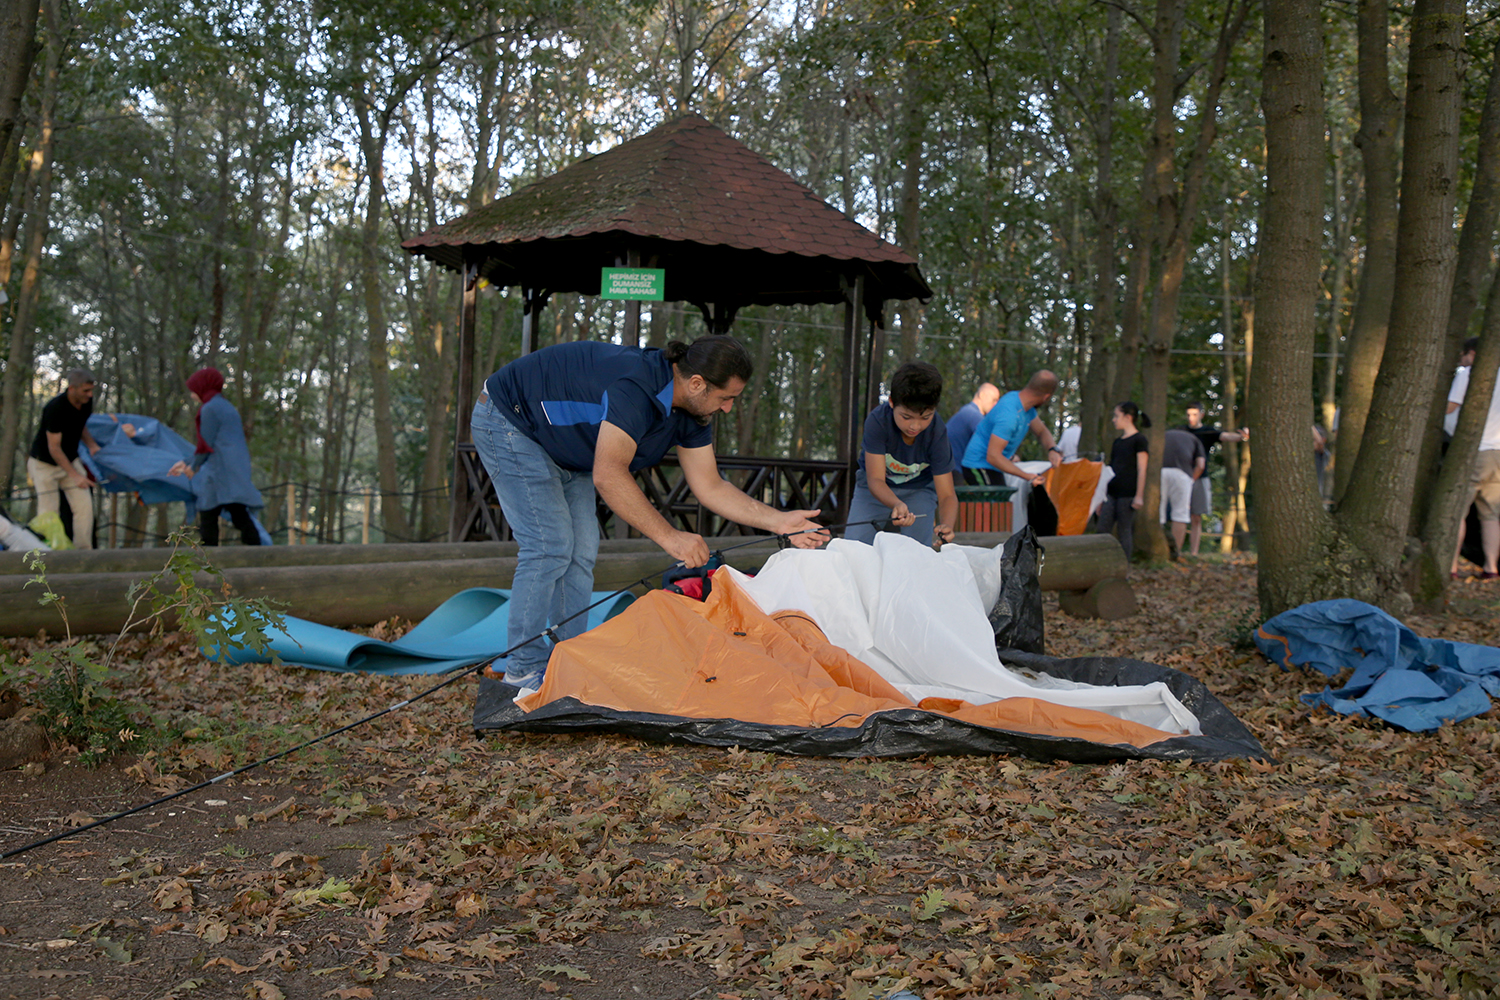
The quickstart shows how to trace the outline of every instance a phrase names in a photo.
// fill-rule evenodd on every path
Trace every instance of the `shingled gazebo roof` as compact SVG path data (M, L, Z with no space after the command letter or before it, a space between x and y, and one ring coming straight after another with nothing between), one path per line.
M911 256L830 206L783 171L700 116L688 114L405 242L403 248L457 271L466 260L478 262L480 275L495 285L598 294L601 268L625 263L633 250L642 266L664 268L666 300L729 305L842 302L855 277L864 276L865 311L877 316L882 300L929 299L932 293Z

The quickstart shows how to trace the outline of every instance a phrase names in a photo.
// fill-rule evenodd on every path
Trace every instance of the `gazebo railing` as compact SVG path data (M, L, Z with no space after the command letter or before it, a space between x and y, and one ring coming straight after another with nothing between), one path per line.
M822 522L833 524L842 523L854 482L848 465L838 461L721 455L716 457L721 474L754 498L779 509L820 509ZM673 527L707 536L760 533L727 520L700 505L689 488L674 455L669 455L658 465L638 471L634 477L648 499ZM456 541L510 540L512 536L487 473L472 443L458 446L458 465L467 481L457 497L455 515ZM601 537L628 537L627 528L602 501L599 505Z

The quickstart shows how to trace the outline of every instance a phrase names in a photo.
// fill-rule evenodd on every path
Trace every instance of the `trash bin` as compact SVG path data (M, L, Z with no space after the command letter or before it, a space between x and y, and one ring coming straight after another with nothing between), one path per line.
M958 525L956 530L970 532L1007 532L1012 530L1012 505L1010 501L1016 490L1010 486L979 486L963 485L955 488L959 503Z

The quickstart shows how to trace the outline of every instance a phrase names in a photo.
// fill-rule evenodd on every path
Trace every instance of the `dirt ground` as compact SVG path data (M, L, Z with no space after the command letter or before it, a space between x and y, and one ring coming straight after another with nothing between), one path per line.
M1500 992L1500 820L1494 792L1500 749L1496 712L1421 735L1307 710L1297 695L1322 688L1322 678L1282 674L1234 640L1254 614L1254 565L1209 559L1136 573L1142 613L1117 623L1069 619L1048 603L1049 654L1108 653L1155 661L1199 676L1256 734L1277 763L1128 762L1089 767L1005 757L843 761L645 744L616 736L473 736L471 680L317 746L104 826L0 862L0 997L35 998L660 998L883 997L900 988L935 997L1491 997ZM112 688L156 715L136 719L143 734L173 724L184 735L90 770L62 751L38 767L0 773L0 848L5 851L232 770L431 687L433 678L382 678L212 664L174 636L129 640ZM1500 645L1500 586L1472 581L1458 587L1453 614L1408 620L1418 634ZM26 690L29 641L6 641L7 681Z

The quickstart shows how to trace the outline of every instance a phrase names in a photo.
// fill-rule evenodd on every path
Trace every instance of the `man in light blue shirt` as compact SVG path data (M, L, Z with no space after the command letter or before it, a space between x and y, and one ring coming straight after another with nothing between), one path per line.
M1048 459L1054 467L1061 464L1062 452L1051 432L1037 415L1037 408L1047 403L1055 392L1059 381L1055 373L1045 369L1036 372L1022 389L1006 393L979 423L964 453L963 466L967 469L978 469L992 484L1002 484L1001 473L1013 476L1034 486L1043 484L1043 476L1029 474L1013 460L1027 432L1034 433L1048 450Z

